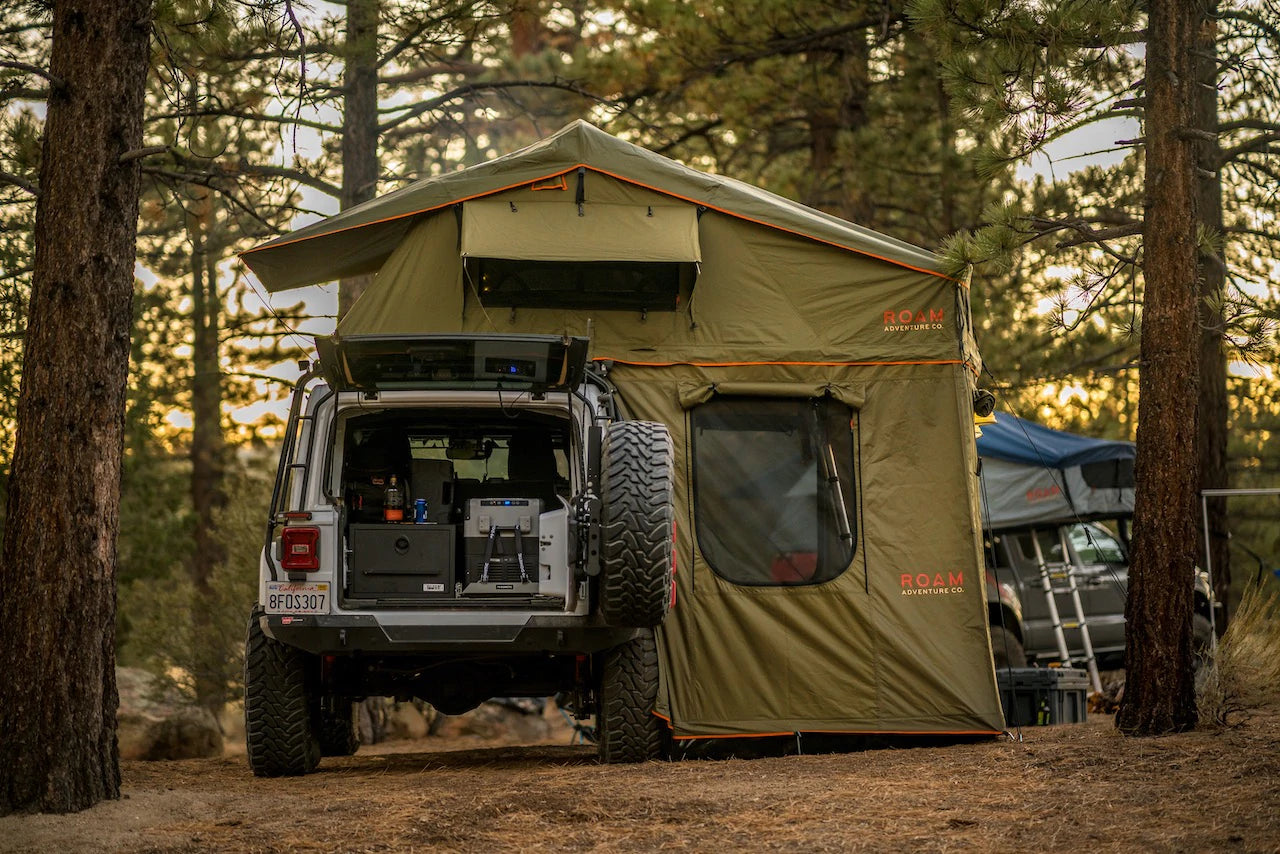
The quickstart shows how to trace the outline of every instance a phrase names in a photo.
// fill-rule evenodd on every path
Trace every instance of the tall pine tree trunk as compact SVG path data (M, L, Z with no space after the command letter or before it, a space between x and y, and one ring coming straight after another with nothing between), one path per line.
M211 612L201 604L213 601L213 570L226 560L226 550L217 532L217 514L225 506L224 467L225 443L221 420L222 391L219 359L220 307L216 276L216 262L208 248L216 224L212 194L206 187L192 187L192 206L187 226L192 242L190 268L192 285L193 367L191 386L193 426L190 453L192 467L190 490L195 519L194 548L189 566L194 598L192 610L193 629L197 640L215 638ZM214 660L204 667L197 665L193 675L197 702L216 714L221 708L226 686L220 683L218 661ZM216 657L221 651L209 650Z
M1228 487L1227 454L1228 400L1223 309L1225 262L1220 249L1201 257L1201 317L1199 419L1199 485L1201 489ZM1195 53L1198 62L1196 88L1196 129L1212 135L1198 141L1199 189L1199 221L1208 232L1221 236L1224 230L1222 188L1219 163L1221 152L1216 138L1218 129L1217 0L1205 0L1205 17L1196 34ZM1223 605L1217 629L1225 630L1231 575L1226 498L1215 498L1208 501L1209 550L1215 596ZM1203 565L1205 551L1203 524L1200 529L1200 559Z
M1142 317L1133 550L1126 615L1126 689L1116 722L1121 730L1134 735L1152 735L1187 730L1197 723L1191 660L1192 581L1195 562L1198 473L1197 399L1200 338L1197 277L1199 260L1196 234L1199 193L1195 146L1187 131L1195 125L1196 60L1192 52L1203 17L1203 0L1150 0L1146 60L1146 142L1143 265L1145 292Z
M870 48L866 30L856 29L845 35L840 50L814 52L804 57L817 80L826 79L836 91L829 93L823 85L818 87L818 97L808 110L810 178L802 199L806 204L868 227L874 227L875 205L851 177L849 165L842 156L840 147L851 134L867 126L869 119L867 107L870 91ZM822 97L833 93L839 97Z
M139 164L119 159L141 142L151 0L59 0L53 4L52 84L45 125L36 220L34 269L15 452L11 470L0 583L0 814L22 811L73 812L120 794L115 717L118 701L114 670L115 563L139 184Z
M374 198L379 173L378 150L377 75L378 44L377 37L380 18L380 0L347 0L347 31L344 55L344 105L342 151L343 180L340 207L344 210ZM339 288L339 318L343 317L371 281L373 276L367 274L342 279Z

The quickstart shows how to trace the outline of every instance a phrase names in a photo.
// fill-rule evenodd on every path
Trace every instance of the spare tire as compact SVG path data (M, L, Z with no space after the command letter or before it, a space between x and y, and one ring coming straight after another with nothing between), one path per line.
M603 437L601 456L601 571L599 585L601 616L610 626L651 629L663 622L671 599L673 502L673 447L667 427L656 422L624 421L609 425Z

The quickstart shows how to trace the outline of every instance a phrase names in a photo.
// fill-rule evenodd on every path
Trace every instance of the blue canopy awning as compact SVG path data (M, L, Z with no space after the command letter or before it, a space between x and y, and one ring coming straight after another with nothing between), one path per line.
M1058 469L1092 463L1135 458L1135 446L1133 442L1096 439L1049 428L1007 413L996 413L996 423L982 425L977 444L979 456L1034 466Z

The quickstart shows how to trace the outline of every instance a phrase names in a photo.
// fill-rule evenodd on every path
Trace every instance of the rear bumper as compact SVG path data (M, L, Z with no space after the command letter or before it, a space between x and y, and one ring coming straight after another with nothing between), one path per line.
M592 653L612 648L634 636L637 630L595 624L578 617L535 615L520 623L483 623L453 622L446 624L384 621L376 614L302 616L260 615L259 620L264 633L281 642L315 654L404 653L497 651L507 652Z

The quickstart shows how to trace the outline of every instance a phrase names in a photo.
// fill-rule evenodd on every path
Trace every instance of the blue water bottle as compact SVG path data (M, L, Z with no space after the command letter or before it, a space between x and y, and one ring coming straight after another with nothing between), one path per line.
M423 524L427 523L427 502L425 498L416 498L414 506L414 520L415 524Z

